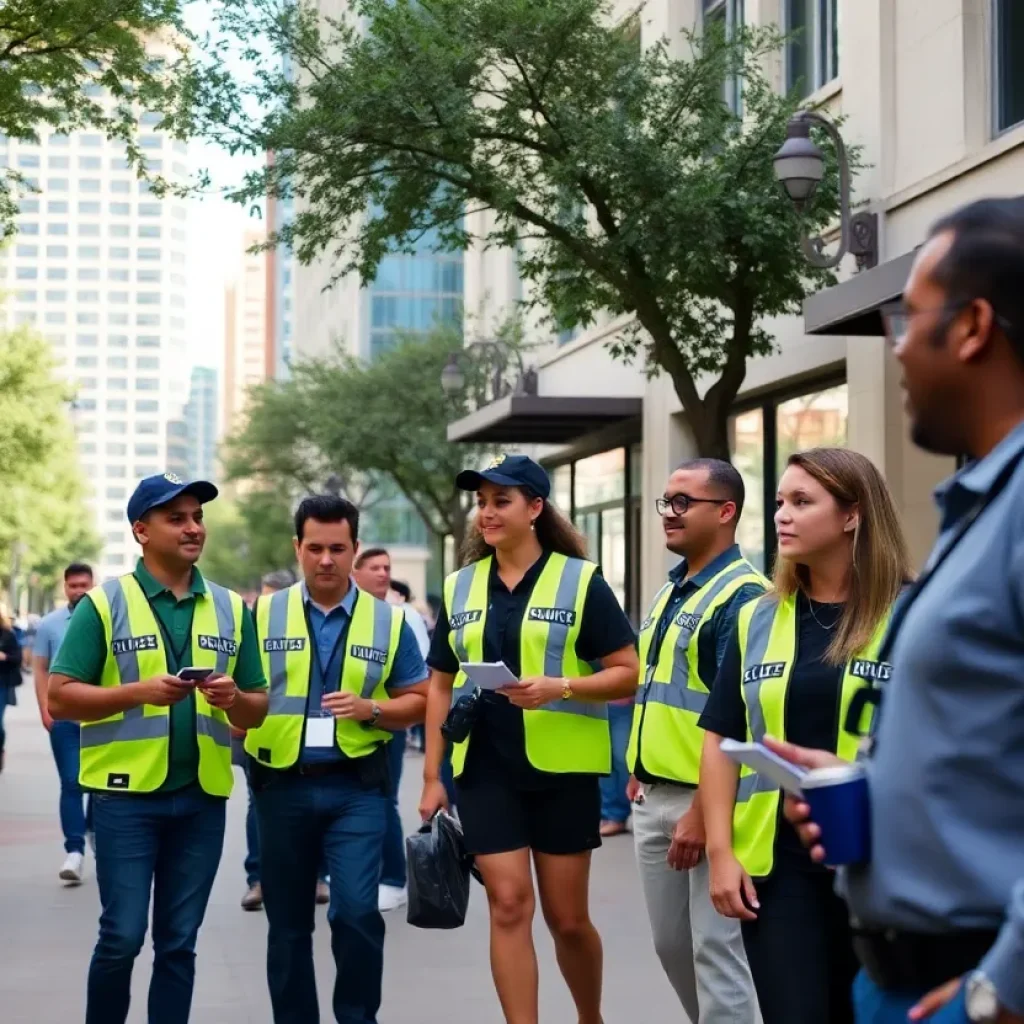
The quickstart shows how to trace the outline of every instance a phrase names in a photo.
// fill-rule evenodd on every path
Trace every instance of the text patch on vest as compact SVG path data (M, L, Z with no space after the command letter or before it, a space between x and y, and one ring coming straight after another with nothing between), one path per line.
M680 612L675 621L676 625L691 632L696 629L699 624L701 619L700 615L694 613Z
M457 630L461 629L467 625L477 622L481 619L482 612L479 610L471 610L452 614L450 617L450 630Z
M878 662L862 659L857 659L851 663L850 674L854 677L871 681L886 682L890 680L893 666L887 662Z
M306 645L306 638L268 638L263 641L263 650L268 653L273 652L295 652L304 650Z
M576 613L574 609L534 607L529 609L528 616L530 620L557 624L572 627L576 621Z
M201 635L197 638L199 648L225 654L232 657L237 656L238 650L238 645L235 640L218 636L206 635Z
M780 678L783 676L786 662L775 662L773 663L764 663L752 666L744 672L743 679L743 683L746 684L767 679Z
M372 662L383 665L387 663L387 651L375 648L359 645L351 645L350 650L351 656L364 661Z
M114 655L121 655L141 651L158 650L158 641L156 635L144 635L136 637L131 637L112 641L112 651Z

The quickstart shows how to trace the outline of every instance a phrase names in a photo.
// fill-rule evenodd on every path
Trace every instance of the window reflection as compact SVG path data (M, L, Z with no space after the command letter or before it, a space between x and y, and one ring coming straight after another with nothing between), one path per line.
M575 462L575 507L578 508L623 498L625 491L625 448L616 448Z
M778 405L776 414L777 448L776 470L780 476L791 454L814 447L845 447L848 435L848 391L846 383L832 388L814 392L791 399Z
M765 546L764 473L765 469L764 414L760 407L732 417L730 423L730 445L734 467L741 473L745 487L745 506L738 525L737 540L744 554L752 563L763 571L766 565Z

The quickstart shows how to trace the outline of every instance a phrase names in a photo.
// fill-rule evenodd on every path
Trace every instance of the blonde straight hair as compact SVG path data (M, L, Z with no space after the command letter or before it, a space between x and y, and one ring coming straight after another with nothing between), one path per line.
M847 449L821 447L790 455L787 466L799 466L819 483L843 509L858 509L858 524L854 532L850 589L837 629L826 654L829 664L844 664L869 643L879 624L888 613L902 586L913 577L906 543L892 496L882 475L872 462L861 454ZM781 598L790 598L800 591L806 592L809 580L807 567L780 556L774 562L773 586Z

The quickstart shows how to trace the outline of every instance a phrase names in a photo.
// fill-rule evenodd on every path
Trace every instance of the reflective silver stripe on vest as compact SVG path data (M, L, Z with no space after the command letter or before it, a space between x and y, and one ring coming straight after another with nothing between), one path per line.
M84 748L102 746L115 742L138 740L164 739L170 735L170 714L146 716L144 706L126 709L119 720L96 723L83 723L80 733L80 746ZM129 641L132 637L128 613L128 603L120 581L116 579L105 582L102 586L110 607L112 650L117 641ZM132 650L113 654L118 671L120 686L140 682L140 672L137 652Z
M307 700L305 696L287 695L287 657L285 651L275 650L269 652L270 679L269 684L268 715L292 715L305 716ZM288 608L291 589L284 589L276 592L269 597L270 603L268 618L268 635L273 638L287 637ZM307 642L313 642L310 637Z
M689 662L685 652L693 633L684 629L680 633L673 658L670 684L655 683L650 677L645 684L643 699L648 703L664 705L674 709L700 714L704 712L709 693L689 687ZM700 622L713 602L724 589L740 577L751 574L752 568L746 564L740 564L720 577L701 596L693 613Z
M198 736L208 736L219 746L229 749L231 741L230 729L227 723L202 714L196 714L196 732Z
M569 625L551 622L549 628L544 659L544 674L552 678L561 678L563 670L563 660L568 640ZM564 564L556 592L555 606L559 608L574 608L585 563L581 560L572 558ZM606 719L608 714L606 703L587 702L575 699L565 700L557 699L542 706L541 710L601 719Z
M753 611L748 631L746 648L742 661L741 672L748 665L762 664L766 656L778 603L776 600L761 599ZM749 720L752 739L756 742L763 741L767 730L760 695L762 680L757 679L743 685L745 703ZM747 801L754 793L776 791L779 787L776 783L755 773L740 778L737 794L737 802Z
M455 579L452 607L447 609L450 619L464 612L468 603L476 570L472 565L459 571ZM451 632L451 637L455 652L460 664L469 660L468 653L464 640L464 626ZM452 706L461 697L468 683L468 678L461 687L453 687L451 697Z
M379 600L374 600L373 647L379 651L385 651L393 656L396 652L390 652L390 640L392 617L391 605ZM371 660L367 665L366 674L361 693L362 698L369 699L382 681L386 665ZM359 592L356 600L373 600L370 596ZM355 612L355 605L353 605L353 616Z
M218 585L207 582L208 592L213 601L218 625L218 631L221 637L233 640L236 634L236 625L233 605L230 592L224 588ZM217 673L227 674L229 655L226 651L217 651L215 669Z

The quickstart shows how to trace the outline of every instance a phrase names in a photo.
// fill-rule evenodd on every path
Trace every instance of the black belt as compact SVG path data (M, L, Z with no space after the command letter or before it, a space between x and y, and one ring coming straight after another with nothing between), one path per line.
M855 928L853 941L856 953L867 974L876 985L886 991L931 990L975 968L995 943L998 934L997 930L975 930L933 934Z
M360 767L357 760L349 759L318 762L297 763L289 768L283 770L283 774L314 778L338 775L358 775Z

